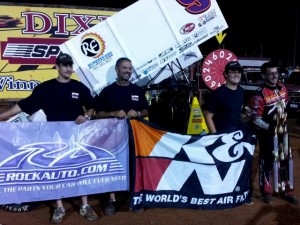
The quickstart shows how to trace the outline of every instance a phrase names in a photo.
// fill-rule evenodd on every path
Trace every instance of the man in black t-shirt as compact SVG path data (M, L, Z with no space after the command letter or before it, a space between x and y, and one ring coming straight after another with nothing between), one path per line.
M58 71L58 76L57 78L46 81L35 87L31 95L27 98L23 99L11 108L0 114L0 121L24 111L28 114L31 114L41 109L43 110L47 118L47 121L75 121L76 124L80 124L90 119L94 111L94 100L88 88L79 81L71 79L71 76L73 72L73 60L70 55L63 53L57 57L55 66ZM82 196L82 205L80 209L80 214L90 220L96 220L98 217L91 207L88 204L88 200L87 196ZM51 222L54 223L60 223L65 215L65 210L61 199L57 200L57 207L54 212Z
M134 84L129 81L132 73L132 64L130 60L126 58L121 58L117 60L115 68L117 75L117 81L105 87L96 98L96 118L119 118L119 119L139 117L148 117L148 103L146 99L145 94L142 88Z
M130 59L126 58L119 58L116 63L115 68L117 75L117 81L105 87L96 98L96 118L117 118L121 119L139 117L148 117L148 103L146 99L145 94L142 88L134 84L129 81L132 73L132 64ZM110 193L110 199L108 203L105 207L105 214L109 216L116 214L116 198L115 193Z
M225 69L223 73L226 82L211 93L208 100L203 112L207 125L210 134L226 132L231 132L239 129L242 124L242 110L244 102L244 89L239 85L243 71L242 66L236 61L231 61L226 64ZM252 191L251 189L249 195L249 200L247 200L246 205L252 205L253 203L251 199Z
M227 63L225 67L224 75L226 82L211 93L204 109L204 116L210 133L222 132L231 129L233 130L239 126L242 122L242 110L244 98L244 90L239 84L243 70L240 64L236 61L232 61Z

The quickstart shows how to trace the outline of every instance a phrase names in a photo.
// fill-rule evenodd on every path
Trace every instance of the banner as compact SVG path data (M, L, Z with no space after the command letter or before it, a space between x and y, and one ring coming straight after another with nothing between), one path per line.
M0 61L0 95L2 100L5 99L12 101L22 99L30 95L34 87L47 80L57 77L57 71L54 67L55 61L60 52L60 45L71 38L103 21L117 12L113 10L96 8L92 9L86 9L82 7L69 6L67 7L53 7L31 4L20 4L14 5L11 3L0 3L0 46L1 50ZM77 75L73 74L74 79L79 79Z
M153 124L134 120L130 120L131 124L136 157L136 163L135 182L131 202L132 209L139 209L140 207L153 208L182 208L205 209L221 209L232 208L244 204L250 197L251 168L255 146L256 138L247 127L241 127L241 129L231 132L211 135L199 135L195 136L172 133L160 130L154 127Z
M184 80L188 83L190 82L188 77L189 75L187 71L188 66L202 59L203 57L198 46L192 46L189 50L184 53L180 57L173 60L163 67L156 70L152 72L143 78L141 79L136 76L133 76L130 81L140 86L148 86L148 87L152 84L158 84L162 81L171 76L175 76L176 80ZM116 75L113 76L116 77Z
M28 123L4 122L0 122L0 144L1 148L0 163L0 204L6 204L49 200L107 192L124 191L129 189L128 149L128 126L126 120L110 119L101 119L88 121L82 124L78 125L73 122L26 122Z
M91 28L83 32L60 46L63 51L72 55L76 62L75 72L88 87L97 94L106 86L114 81L116 77L114 66L117 59L121 57L127 57L131 59L134 67L133 75L131 81L134 83L156 72L172 61L176 60L191 49L195 49L199 50L197 46L227 28L228 26L216 1L217 0L198 0L194 1L186 0L140 0L115 14L106 20ZM202 56L200 53L195 53Z
M110 119L91 120L77 126L74 122L50 122L0 123L0 144L1 148L0 163L0 204L9 204L49 200L108 192L123 191L129 190L129 134L133 134L131 140L134 144L135 156L135 167L131 183L132 187L131 208L136 209L141 207L156 208L226 209L235 207L243 204L249 200L250 194L251 168L256 141L255 137L246 126L236 131L211 135L182 135L161 130L149 121L132 119L128 128L127 120Z

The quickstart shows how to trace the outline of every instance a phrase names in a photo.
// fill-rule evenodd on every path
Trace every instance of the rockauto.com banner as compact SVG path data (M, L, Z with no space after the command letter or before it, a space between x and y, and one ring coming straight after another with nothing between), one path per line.
M232 132L220 134L199 136L181 135L160 130L154 127L149 123L144 123L135 120L131 120L131 125L135 147L136 163L135 184L133 194L131 201L131 208L136 209L141 207L156 208L182 208L205 209L222 209L235 207L244 204L249 198L251 174L251 167L255 146L255 138L249 129L243 128L239 130Z
M136 82L148 76L158 73L164 66L185 54L191 53L197 56L195 61L202 58L198 45L219 33L228 27L216 0L140 0L115 14L92 28L81 33L75 37L61 45L62 51L66 52L73 56L77 65L74 69L76 73L85 84L94 92L98 93L108 84L115 81L116 75L114 67L117 59L126 56L132 60L134 71L131 81Z
M126 120L110 119L95 120L89 121L82 124L78 125L73 122L36 122L14 123L0 122L0 148L1 152L0 157L0 204L5 204L49 200L85 195L115 191L123 191L129 189L128 168L128 127Z
M97 8L92 9L78 8L68 6L54 7L30 4L24 5L20 4L16 5L5 3L0 3L0 45L1 49L0 62L0 93L1 99L11 100L24 98L30 95L34 87L44 81L57 77L57 71L54 67L55 59L60 52L60 45L71 38L92 27L116 13L116 11ZM73 78L79 79L74 73Z

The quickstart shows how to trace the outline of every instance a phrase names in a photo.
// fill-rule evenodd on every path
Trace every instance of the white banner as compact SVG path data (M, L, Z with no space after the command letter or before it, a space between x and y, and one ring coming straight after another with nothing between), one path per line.
M75 72L83 82L95 93L99 93L101 89L111 83L115 80L115 76L114 66L117 59L121 57L127 57L132 60L134 68L133 81L134 83L156 72L172 61L186 53L193 47L197 46L228 27L226 22L215 0L198 0L194 1L186 0L139 0L134 4L115 14L106 20L87 30L61 45L61 50L72 55L75 61Z

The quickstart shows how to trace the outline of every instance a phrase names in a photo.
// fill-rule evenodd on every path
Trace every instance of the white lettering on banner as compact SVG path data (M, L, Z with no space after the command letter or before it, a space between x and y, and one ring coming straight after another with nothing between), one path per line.
M80 177L95 176L106 176L108 172L112 175L114 174L123 173L124 169L122 165L115 158L112 154L103 149L95 148L88 150L86 145L82 145L76 142L74 148L65 149L69 147L67 143L50 143L46 142L44 143L40 142L20 147L18 153L11 156L0 162L1 171L0 172L0 185L8 183L13 184L30 184L32 181L40 184L50 182L55 182L62 179L66 181L76 180ZM65 168L57 168L57 166L61 160L73 160L77 156L79 161L80 155L80 151L90 159L90 161L82 162L81 166ZM39 166L44 169L36 169L35 171L23 169L10 168L6 168L3 166L8 165L17 159L19 159L19 163L23 163L26 162L31 165ZM121 126L116 126L111 129L103 129L99 136L109 132L119 132ZM53 151L48 151L49 146L53 147ZM40 165L41 161L38 158L43 157L42 165ZM112 177L112 181L114 181L115 177ZM68 157L72 155L71 159ZM105 162L101 160L106 159ZM45 170L45 166L48 168Z
M187 196L177 195L165 195L167 194L159 195L153 195L147 194L146 197L146 201L155 202L170 202L174 203L178 202L185 203L187 202L188 198Z
M93 184L98 184L112 182L124 181L127 179L126 176L112 176L110 177L99 178L85 179L81 180L77 182L60 183L56 184L39 185L33 186L25 186L11 187L7 187L3 188L3 191L7 193L8 192L32 192L36 191L55 190L70 188L73 188L79 186L87 186Z
M173 160L165 172L158 185L156 190L180 190L191 174L195 171L201 184L201 186L205 194L210 195L228 193L232 192L236 186L238 179L232 180L232 177L240 177L246 160L237 161L243 154L246 149L252 156L254 152L254 146L246 142L237 143L244 138L242 131L236 131L228 134L205 136L197 141L188 144L184 144L191 138L187 135L174 138L176 134L168 133L163 136L158 144L154 148L151 154L151 156L165 157L174 158L182 149L190 160L190 163ZM213 156L219 160L219 161L228 163L235 161L235 162L231 164L224 178L222 178L216 165ZM221 139L223 144L219 144L210 154L207 150L206 147L213 144L217 139ZM177 176L178 179L174 180L174 172ZM223 150L227 148L227 152Z
M30 186L26 187L17 187L17 191L19 192L23 191L24 192L40 191L41 189L41 187L39 186Z
M140 196L136 196L132 197L133 201L133 205L136 205L141 204L142 200L143 194L140 194Z
M201 205L214 204L216 200L216 198L191 198L190 204Z
M173 194L175 195L169 194L146 194L145 199L146 202L159 203L179 203L183 204L200 205L206 205L221 204L219 205L227 204L231 204L245 201L250 191L246 191L241 195L234 196L230 195L224 196L217 198L202 198L190 197L183 195ZM133 197L133 204L136 205L141 203L142 201L143 194L139 194L141 195Z
M42 180L40 181L51 180L55 180L73 178L82 175L89 174L102 173L107 171L108 169L108 164L99 164L97 165L93 165L86 167L82 168L80 173L79 174L77 170L55 171L57 172L25 172L7 173L5 178L1 181L9 182L20 181L37 181Z
M223 197L219 198L219 200L215 203L218 204L226 204L233 203L233 197L231 196L227 196Z
M235 202L237 203L238 202L244 202L248 195L249 195L249 191L244 192L242 195L237 195L236 198Z

